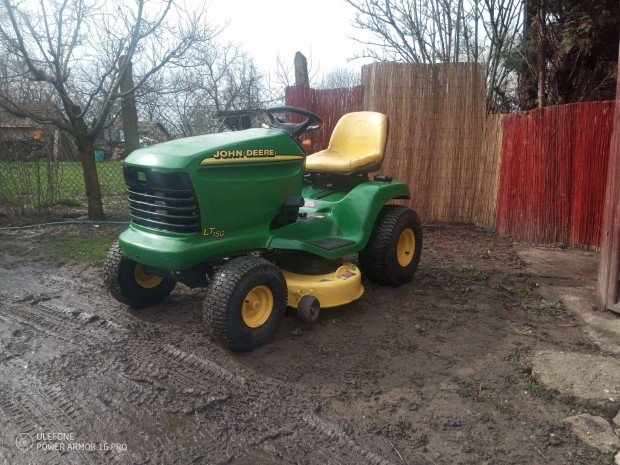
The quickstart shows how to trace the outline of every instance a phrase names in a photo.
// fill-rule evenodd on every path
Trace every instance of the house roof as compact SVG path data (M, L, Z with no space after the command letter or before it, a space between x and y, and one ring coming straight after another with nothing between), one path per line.
M29 118L20 118L13 115L2 109L0 109L0 128L9 128L13 129L24 128L39 128L43 126Z

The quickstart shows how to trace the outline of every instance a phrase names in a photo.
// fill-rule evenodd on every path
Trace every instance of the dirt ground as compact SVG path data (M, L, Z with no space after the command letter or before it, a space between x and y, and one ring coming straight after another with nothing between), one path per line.
M203 333L201 311L204 291L179 288L164 303L146 310L132 312L112 299L103 288L101 265L57 258L58 241L74 234L86 232L95 244L117 232L110 228L88 226L2 233L0 242L0 464L262 464L611 464L614 458L586 446L562 424L562 419L580 410L530 378L530 358L537 350L550 349L595 353L599 351L560 302L544 301L535 278L529 275L511 240L469 227L426 227L421 265L412 283L395 289L367 284L363 299L342 308L323 311L317 323L308 326L288 314L272 342L248 354L231 353L210 342Z

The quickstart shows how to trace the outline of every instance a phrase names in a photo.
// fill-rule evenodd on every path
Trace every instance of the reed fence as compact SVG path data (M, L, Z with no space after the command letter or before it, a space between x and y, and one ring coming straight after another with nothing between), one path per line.
M407 204L417 210L424 222L472 223L478 221L480 225L492 227L494 181L496 177L498 153L494 139L487 130L487 124L492 124L492 129L496 128L495 120L487 120L485 97L484 66L478 63L420 64L388 63L375 63L362 67L362 82L365 86L365 109L386 113L390 119L390 133L383 170L408 183L413 198Z
M497 212L497 230L499 234L512 236L517 239L542 244L563 243L574 247L597 248L600 242L609 149L613 123L615 102L588 102L534 110L526 113L517 113L504 116L503 125L502 163Z

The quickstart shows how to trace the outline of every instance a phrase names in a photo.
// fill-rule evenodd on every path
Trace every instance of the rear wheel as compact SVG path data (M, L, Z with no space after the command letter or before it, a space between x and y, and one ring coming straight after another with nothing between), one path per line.
M287 293L286 282L279 268L268 261L258 257L249 256L233 259L218 270L209 283L203 310L203 315L207 331L213 339L234 350L247 351L263 344L274 335L285 313L287 302Z
M421 254L422 246L422 225L416 212L406 207L397 205L385 205L379 214L367 245L359 254L360 267L366 276L377 283L391 285L400 285L410 280L417 269Z
M115 242L109 250L104 265L104 281L111 295L120 302L135 308L141 308L157 304L166 298L176 286L176 282L167 278L147 273L140 264L123 255L118 242Z

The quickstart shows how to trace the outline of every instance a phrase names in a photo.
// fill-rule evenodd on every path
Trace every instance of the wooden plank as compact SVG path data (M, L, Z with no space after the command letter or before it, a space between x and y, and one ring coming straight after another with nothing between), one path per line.
M620 146L620 112L618 108L620 100L620 80L618 78L616 92L616 109L614 117L614 126L609 155L609 161L607 173L607 186L605 196L605 203L602 229L601 248L597 292L600 305L604 308L614 308L618 301L618 286L620 255Z

